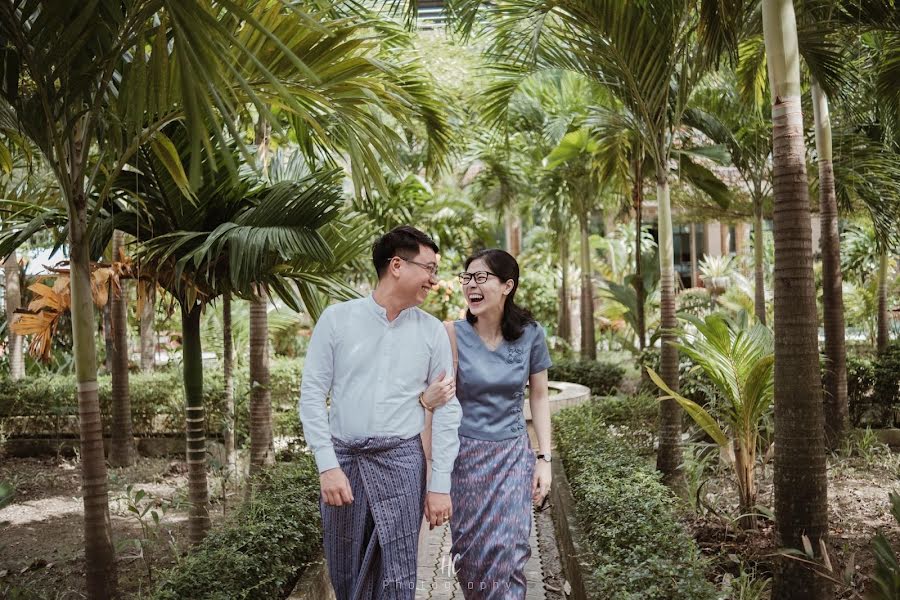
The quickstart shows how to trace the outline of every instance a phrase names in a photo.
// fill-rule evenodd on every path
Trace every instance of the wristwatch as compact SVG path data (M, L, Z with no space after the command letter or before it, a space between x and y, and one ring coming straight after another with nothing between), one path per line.
M551 462L551 454L552 453L549 452L545 453L537 454L536 457L538 459L543 460L549 463Z

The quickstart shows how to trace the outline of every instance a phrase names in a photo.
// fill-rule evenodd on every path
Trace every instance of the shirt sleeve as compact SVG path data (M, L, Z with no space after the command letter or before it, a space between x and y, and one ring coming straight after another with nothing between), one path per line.
M553 364L551 360L544 330L540 324L535 323L534 326L535 331L532 340L530 355L530 374L538 373L547 369Z
M298 409L305 439L314 454L319 472L339 467L331 438L329 418L326 400L333 386L335 344L332 311L326 309L315 326L310 340L304 365Z
M458 429L462 418L462 410L458 399L454 396L443 406L435 410L432 422L432 469L428 492L449 493L451 488L451 474L459 449ZM454 377L452 352L449 339L443 325L437 325L434 349L430 366L428 384L434 381L442 371Z

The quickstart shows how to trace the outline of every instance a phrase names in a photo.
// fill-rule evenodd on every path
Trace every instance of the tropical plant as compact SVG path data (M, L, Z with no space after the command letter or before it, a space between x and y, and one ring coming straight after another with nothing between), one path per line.
M644 147L656 166L655 172L660 240L661 307L663 340L661 368L663 377L670 386L677 387L678 369L677 349L673 344L677 323L675 316L675 283L672 232L669 164L691 93L724 44L707 34L725 14L715 2L697 4L691 1L562 1L530 0L496 7L495 37L490 53L504 59L495 69L496 82L485 91L488 114L499 122L505 117L509 98L522 78L539 69L561 68L579 72L605 86L633 117ZM661 423L658 467L667 481L679 486L681 428L680 408L675 401L663 401L660 406ZM701 13L711 22L698 21ZM727 196L729 190L713 185ZM698 26L702 43L698 46Z
M338 257L355 256L363 246L361 238L368 235L367 228L339 228L334 224L341 201L335 170L299 171L279 182L260 181L252 172L237 178L204 160L201 183L191 202L185 202L178 196L178 180L172 177L147 146L139 154L147 176L122 174L111 187L116 193L114 209L100 211L97 230L108 234L116 227L142 241L135 257L143 276L156 280L181 306L188 449L191 541L200 541L208 527L205 439L201 351L201 314L206 304L225 292L254 299L262 285L296 310L305 309L316 317L324 307L320 291L345 298L356 296L341 278ZM178 125L165 129L181 165L186 165L190 155L188 130ZM232 145L235 161L239 149Z
M690 331L682 332L679 350L688 356L715 386L722 404L707 409L672 390L657 373L648 367L651 379L666 394L661 398L671 398L678 402L698 425L723 449L731 446L734 450L741 523L745 527L753 527L756 521L757 488L755 478L755 459L761 424L772 404L774 351L772 333L764 324L752 323L746 312L733 320L715 312L702 320L695 317L686 317L697 333Z
M704 255L698 266L702 278L706 287L714 294L721 294L728 288L731 282L731 278L735 271L735 267L733 257L725 255L719 256Z

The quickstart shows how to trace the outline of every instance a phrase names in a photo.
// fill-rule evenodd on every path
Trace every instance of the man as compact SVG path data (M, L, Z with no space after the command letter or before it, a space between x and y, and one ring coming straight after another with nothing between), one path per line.
M457 432L462 410L455 396L451 349L443 324L418 308L436 281L438 247L425 233L406 225L395 229L375 241L372 258L379 279L375 291L368 297L331 306L324 311L313 332L304 367L299 410L306 441L314 453L320 475L324 544L330 576L338 600L409 599L415 598L418 535L424 513L432 527L448 522L451 514L450 477L459 446ZM425 409L433 410L431 475L426 496L426 463L421 438ZM435 379L443 379L436 397L425 397L423 393ZM330 411L325 405L330 393Z

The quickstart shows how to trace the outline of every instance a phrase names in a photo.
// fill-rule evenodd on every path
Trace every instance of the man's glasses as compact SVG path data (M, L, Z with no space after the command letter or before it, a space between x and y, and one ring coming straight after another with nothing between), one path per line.
M395 258L398 258L408 263L413 264L422 268L429 272L430 276L434 277L437 273L438 269L438 265L422 263L405 258L401 256L395 256Z
M493 275L499 279L499 276L491 272L485 271L479 271L474 273L462 272L458 274L458 278L461 284L464 285L468 284L473 278L477 284L482 284L486 282L489 276Z

